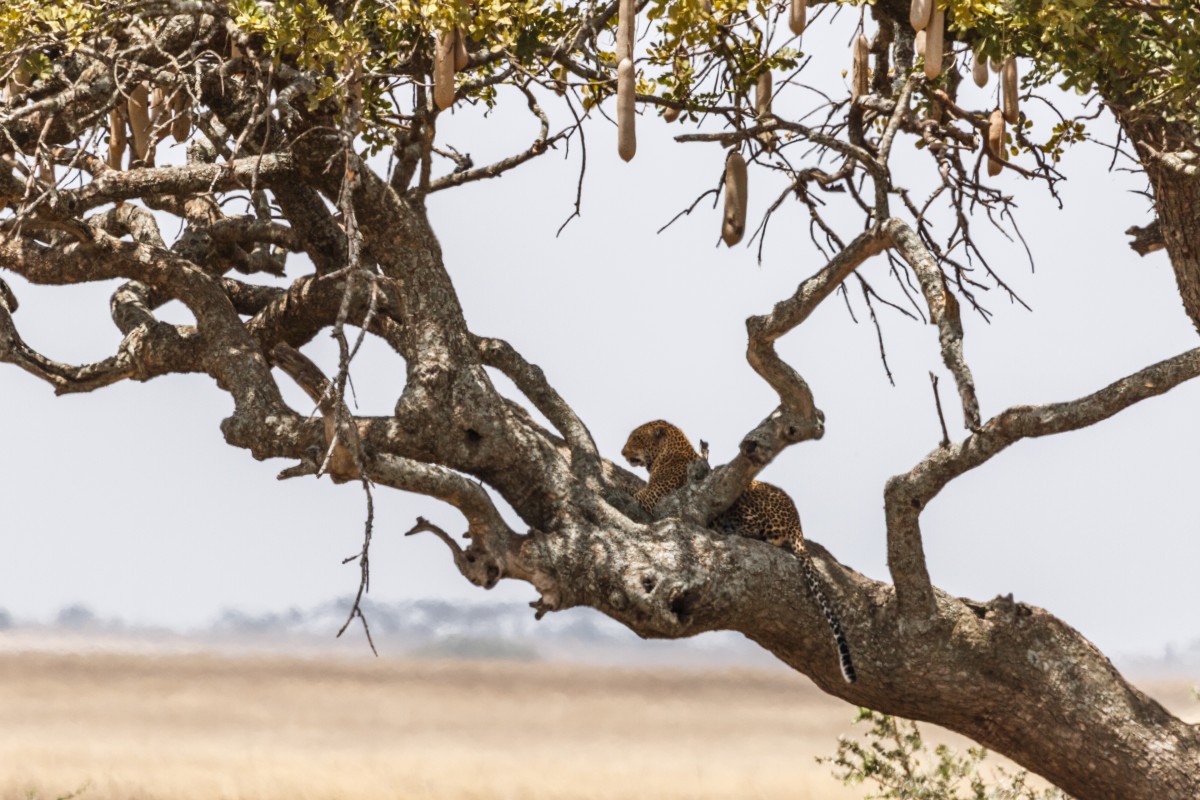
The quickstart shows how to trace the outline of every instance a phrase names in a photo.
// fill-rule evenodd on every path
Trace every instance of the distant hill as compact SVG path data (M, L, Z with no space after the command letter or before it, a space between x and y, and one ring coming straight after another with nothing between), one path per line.
M597 663L640 664L662 662L711 666L719 664L767 665L775 661L739 634L727 632L708 634L681 641L644 641L620 624L590 609L578 608L549 615L538 621L529 606L519 603L458 603L439 600L417 600L391 603L363 602L363 610L377 646L405 654L437 657L575 660ZM305 638L331 637L341 628L351 608L352 598L344 597L306 609L293 608L280 613L250 614L237 610L226 610L207 631L218 636L286 635ZM346 633L361 637L357 620Z
M382 655L448 658L569 661L616 665L729 666L776 666L779 662L737 633L710 633L679 641L645 641L607 617L587 608L570 609L536 620L532 609L521 603L455 603L435 599L382 603L366 600L362 606L376 646ZM310 607L259 614L229 608L203 629L179 630L131 625L119 619L100 617L81 604L64 607L49 624L25 624L0 611L0 638L0 647L60 650L97 647L109 650L163 651L196 650L249 652L370 654L359 621L354 621L341 639L335 638L349 614L353 598L343 597Z
M551 614L538 621L526 604L507 602L482 603L418 600L382 603L367 599L362 606L380 655L445 658L569 661L611 665L718 666L783 667L778 661L739 634L730 632L710 633L679 641L642 640L623 626L591 609L579 608ZM117 619L99 617L84 605L65 606L50 624L27 625L0 608L0 645L10 649L69 649L82 646L141 650L157 648L164 650L259 651L281 653L334 653L357 657L368 650L359 621L352 623L341 640L335 637L350 612L352 597L342 597L312 607L257 614L235 609L225 610L207 627L187 631L133 626ZM1168 646L1159 654L1118 655L1114 660L1123 673L1144 678L1183 678L1200 683L1200 639L1189 644Z

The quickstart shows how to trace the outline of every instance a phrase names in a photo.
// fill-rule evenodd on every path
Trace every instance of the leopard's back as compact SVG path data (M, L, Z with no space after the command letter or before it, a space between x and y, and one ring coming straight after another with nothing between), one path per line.
M713 520L713 527L724 533L762 540L791 551L800 563L806 584L832 631L839 657L839 665L845 680L852 684L857 678L849 648L836 611L821 587L821 579L806 549L798 511L790 496L783 489L768 483L753 480L747 489L730 508Z
M783 489L768 483L753 480L747 489L732 506L713 520L712 527L724 533L766 541L777 546L803 548L803 535L799 515L794 503Z
M849 648L836 612L822 589L820 577L805 548L803 533L798 511L792 498L781 488L765 482L753 481L732 505L713 520L712 527L722 533L765 541L791 551L800 562L807 587L826 619L834 636L842 674L847 682L853 683L856 679ZM645 466L649 472L648 485L634 494L645 510L652 514L659 500L667 494L686 485L690 463L701 458L682 431L667 421L657 420L638 427L630 435L622 453L632 466Z

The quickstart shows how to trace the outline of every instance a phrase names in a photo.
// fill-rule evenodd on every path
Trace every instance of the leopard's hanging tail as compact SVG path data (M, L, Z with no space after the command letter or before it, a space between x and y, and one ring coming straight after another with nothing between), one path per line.
M820 585L820 579L808 553L804 549L793 546L791 550L800 562L808 588L824 615L833 633L837 648L842 675L847 683L854 683L857 678L852 662L849 647L837 615Z

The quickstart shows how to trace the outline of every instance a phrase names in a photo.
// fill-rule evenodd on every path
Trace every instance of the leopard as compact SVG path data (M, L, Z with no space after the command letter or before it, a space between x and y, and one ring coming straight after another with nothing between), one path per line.
M849 646L836 611L821 587L821 580L807 551L798 510L793 500L781 487L753 479L746 489L730 507L712 520L711 528L723 534L740 536L765 542L788 551L799 561L808 590L823 614L832 632L838 654L841 673L847 684L857 680ZM634 493L635 501L652 516L659 500L688 482L690 465L703 459L681 429L665 420L654 420L633 429L621 453L632 467L646 467L650 476L647 485Z

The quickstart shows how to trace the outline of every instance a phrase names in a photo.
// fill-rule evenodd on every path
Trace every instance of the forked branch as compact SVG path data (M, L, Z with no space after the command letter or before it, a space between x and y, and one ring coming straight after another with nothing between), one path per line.
M780 406L742 439L737 456L727 464L717 468L667 501L667 514L678 515L702 526L733 503L753 478L785 448L797 442L821 438L824 432L824 416L816 407L810 388L798 372L783 360L775 350L774 342L801 323L850 275L865 261L885 248L888 240L880 231L873 229L862 233L832 258L826 266L801 284L792 296L777 303L769 314L752 317L747 320L748 342L747 358L752 367L775 389L780 398Z
M549 383L540 367L530 363L506 341L472 335L472 339L484 364L499 370L509 378L562 435L571 449L572 471L588 480L598 479L600 472L600 455L590 432L575 412Z
M136 370L127 353L123 352L93 364L71 365L53 361L29 347L18 334L5 302L0 298L0 362L12 363L53 386L57 394L92 391L135 376Z
M503 520L482 486L444 466L422 462L396 455L367 453L367 471L370 478L377 483L437 498L454 506L466 517L468 525L465 535L471 539L471 545L464 550L443 530L422 519L406 535L425 531L434 533L448 545L459 571L472 583L489 589L502 577L530 580L529 574L522 566L518 551L522 537L514 532Z
M1081 399L1038 406L1017 406L1006 409L964 440L932 451L908 473L892 477L885 488L885 507L888 535L888 560L902 614L906 621L919 625L936 614L935 597L926 565L919 522L920 513L951 480L982 464L1018 440L1077 430L1098 423L1141 401L1164 393L1183 382L1200 375L1200 347L1137 371Z
M801 323L866 260L884 250L888 239L880 232L873 229L862 233L834 256L824 268L802 283L792 296L777 303L769 314L749 318L746 322L749 340L747 358L752 367L775 389L781 400L781 409L785 414L798 416L813 425L817 412L811 391L802 377L779 357L774 348L775 341Z

